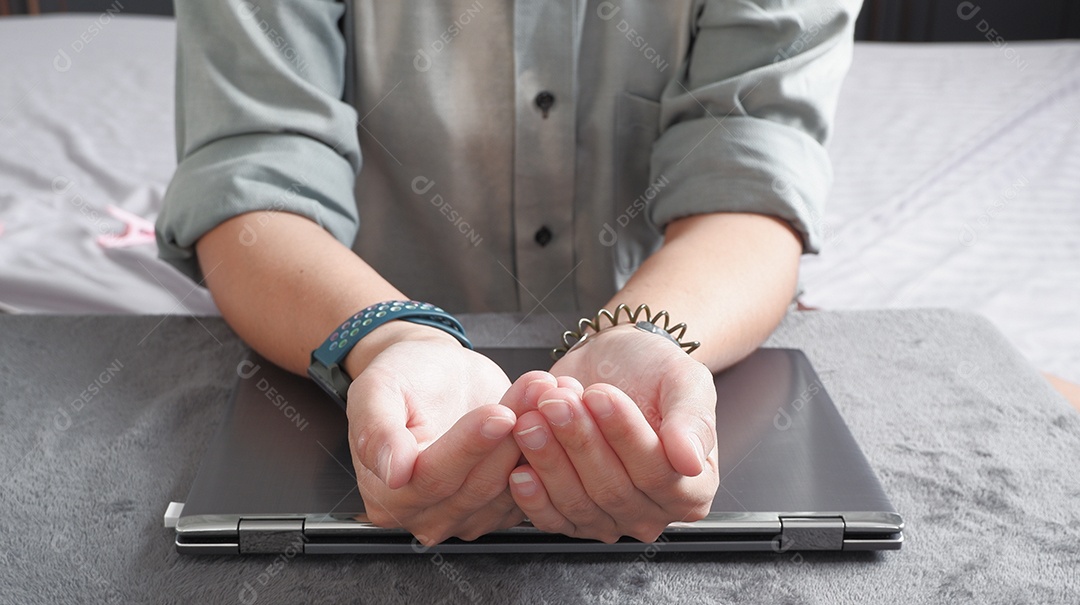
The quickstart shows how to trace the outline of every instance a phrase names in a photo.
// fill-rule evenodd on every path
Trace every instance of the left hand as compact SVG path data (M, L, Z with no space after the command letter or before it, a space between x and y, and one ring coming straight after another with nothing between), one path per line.
M711 371L665 338L639 330L629 324L604 329L558 361L545 382L538 382L538 372L521 377L536 385L529 389L513 433L528 463L513 470L510 490L518 506L538 529L611 543L625 535L652 543L672 521L695 521L707 516L719 482L716 447L715 416L716 394Z

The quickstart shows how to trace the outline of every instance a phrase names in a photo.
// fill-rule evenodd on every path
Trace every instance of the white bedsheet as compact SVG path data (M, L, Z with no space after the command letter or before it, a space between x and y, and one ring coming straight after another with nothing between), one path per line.
M1013 43L1023 66L989 44L859 45L839 106L836 132L830 148L837 178L826 216L827 241L820 257L805 257L802 272L806 303L828 309L942 306L976 311L990 318L1037 367L1080 382L1080 42Z
M156 216L175 163L173 127L174 22L170 19L152 17L78 15L0 18L0 298L0 305L29 312L92 313L217 313L208 293L156 258L154 244L106 250L95 242L101 234L122 232L124 224L106 213L110 203L151 220Z
M804 301L825 308L944 306L978 311L993 320L1036 366L1080 382L1080 112L1080 42L1011 43L1009 55L989 44L908 45L860 44L841 100L832 150L837 180L826 218L827 243L821 257L806 257L803 268ZM174 34L172 20L152 17L78 15L0 19L0 286L0 305L31 312L216 313L208 294L156 259L153 244L105 250L95 242L100 234L121 232L123 224L105 214L110 203L153 221L175 163L172 134Z

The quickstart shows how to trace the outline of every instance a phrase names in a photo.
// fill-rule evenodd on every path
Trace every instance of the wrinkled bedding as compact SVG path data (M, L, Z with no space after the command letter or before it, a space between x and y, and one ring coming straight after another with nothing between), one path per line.
M830 146L837 178L826 216L826 243L822 255L803 259L804 302L829 309L948 307L978 312L993 321L1037 368L1080 382L1080 68L1080 41L1012 44L1015 56L988 44L858 45L852 70L840 100L835 136Z
M95 15L0 18L0 124L0 306L28 312L73 313L217 313L208 293L157 259L152 240L133 238L108 248L97 241L104 235L122 235L130 224L110 214L110 206L152 221L157 215L166 186L175 167L173 126L174 24L170 18L119 16L106 20Z

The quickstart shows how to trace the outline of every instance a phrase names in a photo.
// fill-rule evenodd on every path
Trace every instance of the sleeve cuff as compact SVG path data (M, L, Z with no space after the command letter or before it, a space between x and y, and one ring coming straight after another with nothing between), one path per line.
M219 139L190 154L179 166L166 193L162 212L158 217L156 227L159 257L201 284L203 278L193 246L205 233L232 217L254 211L287 212L307 217L323 227L346 246L352 246L360 224L354 198L355 173L351 164L324 143L297 134L250 134ZM253 242L258 236L257 231L251 234Z
M689 216L717 212L731 212L765 214L785 220L801 235L804 253L816 253L820 250L824 228L822 217L832 177L831 162L825 149L818 141L800 130L764 119L731 116L722 119L700 118L672 125L653 148L651 183L663 178L672 184L664 188L653 202L648 216L661 231L671 221Z

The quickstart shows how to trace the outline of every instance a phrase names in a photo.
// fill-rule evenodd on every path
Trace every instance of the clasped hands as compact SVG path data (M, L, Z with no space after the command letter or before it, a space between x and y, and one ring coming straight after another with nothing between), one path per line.
M352 460L369 520L382 527L403 527L429 547L453 536L470 541L492 531L515 526L527 517L539 530L612 543L624 535L652 543L670 522L699 520L707 515L718 484L715 423L716 395L710 370L662 337L623 324L604 330L565 355L547 372L528 372L512 383L494 362L448 339L398 342L383 349L353 383L349 391L348 412Z

